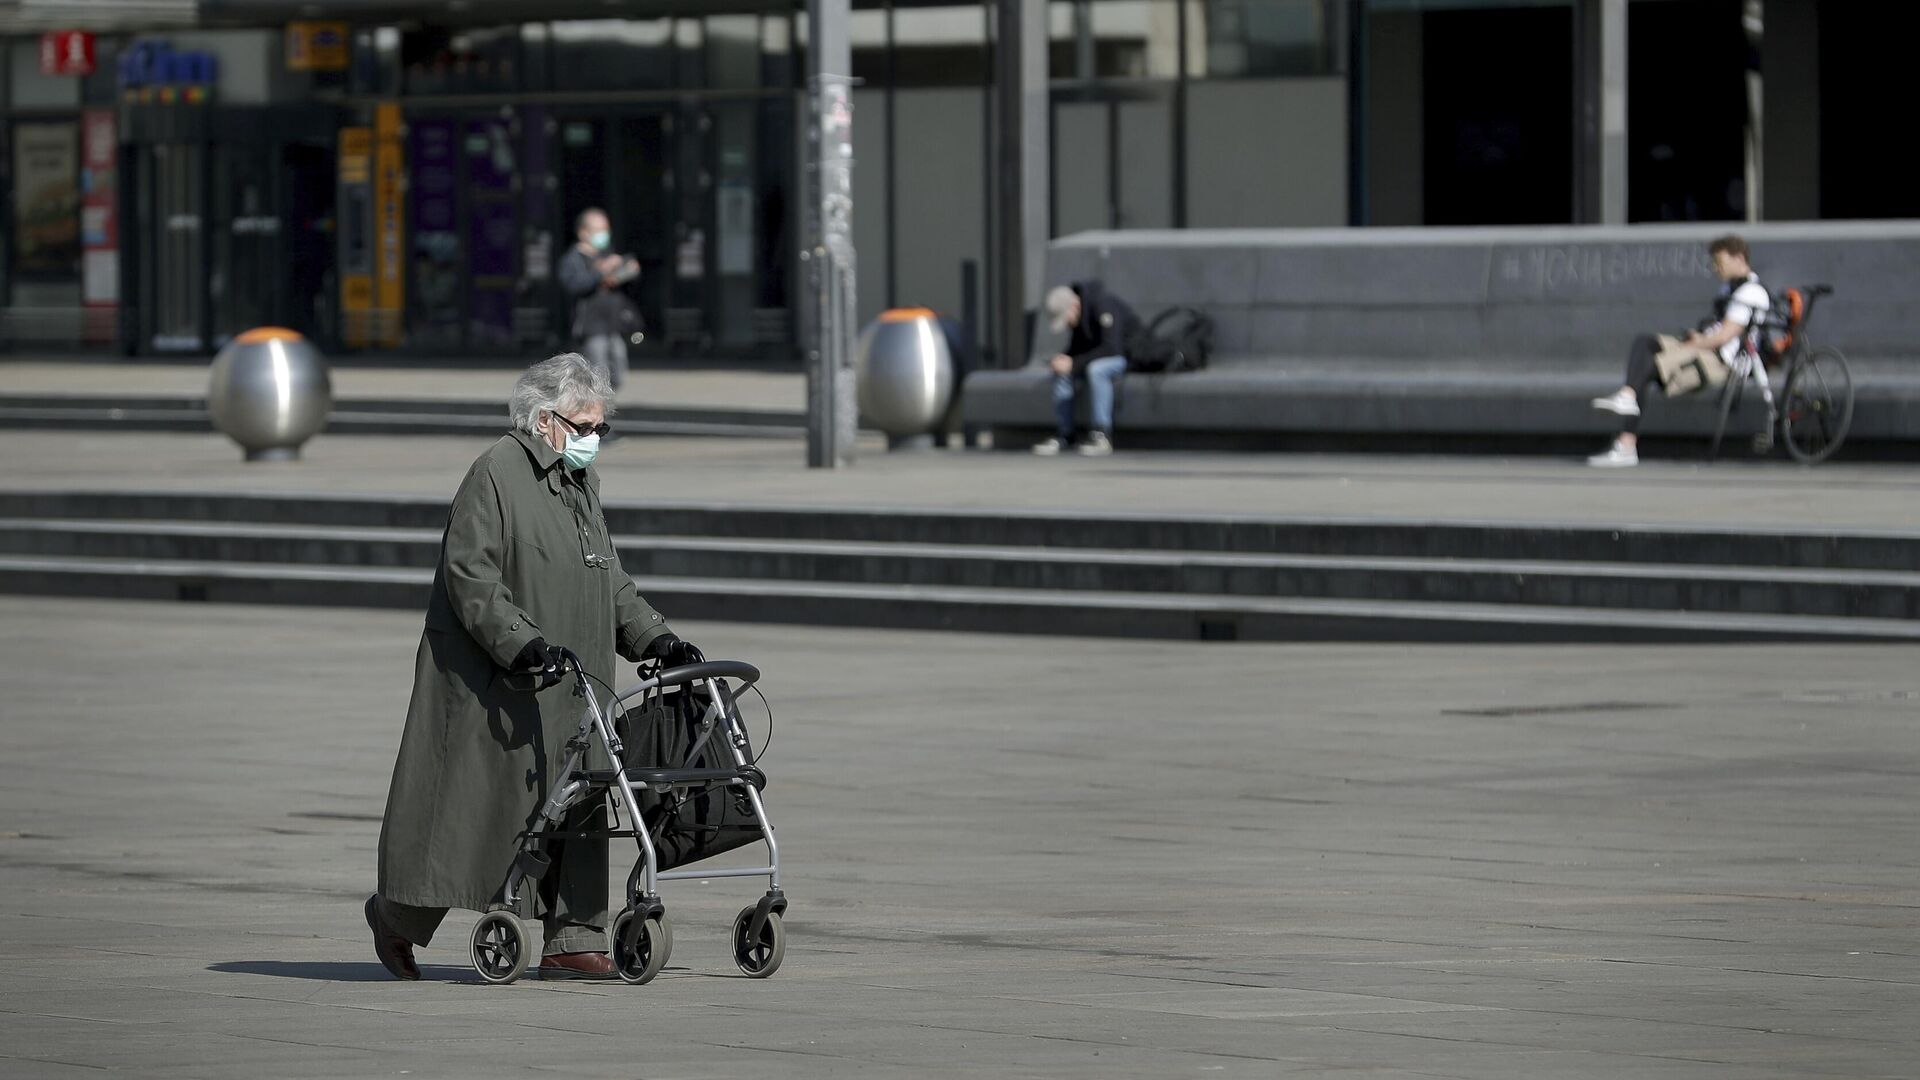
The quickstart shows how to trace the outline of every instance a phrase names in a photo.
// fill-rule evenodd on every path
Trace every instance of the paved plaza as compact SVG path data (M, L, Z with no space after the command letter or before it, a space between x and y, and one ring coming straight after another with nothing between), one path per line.
M759 662L777 712L768 793L790 867L787 964L768 982L740 978L729 959L724 924L755 892L750 882L687 883L666 893L678 925L671 967L653 985L480 984L463 962L468 916L451 917L418 985L391 981L373 958L361 916L420 616L393 612L3 598L7 664L0 672L1 1073L8 1077L479 1077L527 1074L621 1077L1702 1077L1914 1076L1920 1069L1919 670L1905 647L1461 647L1220 645L675 623L710 650Z
M671 500L730 506L873 507L1252 516L1333 517L1435 521L1507 521L1566 524L1637 524L1778 529L1920 531L1920 467L1891 463L1839 464L1810 469L1779 462L1658 461L1631 470L1593 470L1577 459L1324 454L1118 453L1109 458L1040 458L1016 452L944 451L890 454L870 440L852 469L807 470L798 440L630 436L610 443L595 461L608 502ZM0 479L9 490L261 492L449 498L472 461L494 440L489 437L319 436L295 463L244 464L231 442L215 434L100 433L56 443L47 431L0 431L0 460L33 463Z
M671 499L740 505L865 506L1298 516L1920 531L1920 469L1911 463L1830 463L1814 469L1734 454L1719 463L1649 456L1637 470L1592 470L1580 456L1428 456L1299 453L1131 452L1123 429L1111 459L1038 459L1023 452L938 452L888 454L878 434L863 436L856 466L840 473L808 469L798 440L693 438L632 434L606 445L597 461L608 500ZM298 463L246 466L231 441L214 434L103 431L59 441L46 430L0 430L0 460L29 463L0 479L9 489L263 491L448 497L491 437L320 435L307 444ZM0 395L70 394L106 400L128 396L205 394L204 364L0 362ZM623 405L801 410L805 380L793 373L665 369L638 367L620 395ZM337 367L332 371L336 396L429 401L436 398L500 401L503 430L514 369Z
M787 963L771 981L748 981L732 968L725 926L757 888L723 879L668 888L676 929L672 964L653 985L480 984L465 963L468 914L449 919L417 985L394 982L375 961L361 916L420 623L419 613L0 597L7 660L0 672L0 1075L200 1078L563 1075L634 1078L829 1077L1871 1077L1920 1076L1920 675L1911 647L1234 645L712 624L670 609L673 624L709 650L759 663L777 712L768 791L790 873ZM600 457L606 498L762 505L1635 524L1911 532L1920 527L1920 471L1909 465L1666 461L1599 476L1572 459L1167 453L1046 461L1015 453L886 454L870 439L852 471L807 471L796 441L627 437ZM250 466L214 434L4 432L7 489L447 496L487 438L321 436L293 464ZM793 380L692 373L660 390L684 401L794 407ZM356 393L431 396L430 373L368 373ZM505 396L506 375L466 372L439 388L449 397ZM156 372L126 391L184 392L192 373Z

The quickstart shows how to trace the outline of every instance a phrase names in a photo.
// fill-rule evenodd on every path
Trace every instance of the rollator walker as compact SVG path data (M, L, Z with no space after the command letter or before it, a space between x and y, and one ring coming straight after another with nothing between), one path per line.
M563 667L585 705L579 727L567 744L567 756L532 827L524 835L497 902L479 917L469 941L474 968L486 983L509 984L524 974L537 947L517 912L523 890L551 869L550 840L634 838L640 854L627 880L625 905L609 928L612 958L620 978L634 986L649 983L665 966L672 948L672 926L659 893L660 882L689 879L766 877L767 894L738 912L731 927L735 965L750 978L770 977L783 963L785 898L781 890L778 845L761 796L765 782L737 707L738 696L757 683L761 673L751 664L726 659L665 668L641 666L639 683L612 696L604 708L577 656L565 649ZM766 866L669 869L760 840L766 844ZM563 826L571 810L604 799L610 828L568 830ZM591 767L594 747L603 747L612 768ZM640 698L637 710L625 706Z

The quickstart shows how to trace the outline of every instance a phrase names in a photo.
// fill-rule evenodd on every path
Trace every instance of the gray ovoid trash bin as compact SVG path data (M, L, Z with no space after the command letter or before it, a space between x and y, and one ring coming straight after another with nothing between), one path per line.
M862 332L857 349L856 372L859 411L864 421L887 433L889 449L920 449L933 447L935 430L944 422L956 386L954 364L935 312L925 308L897 308L884 311Z
M213 426L240 445L248 462L298 459L301 445L324 426L331 404L330 372L318 350L297 332L279 327L258 327L238 335L215 356L210 373L208 409Z

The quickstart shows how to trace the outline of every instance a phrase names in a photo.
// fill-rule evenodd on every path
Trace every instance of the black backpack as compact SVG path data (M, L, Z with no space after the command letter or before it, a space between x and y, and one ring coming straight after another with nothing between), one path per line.
M1129 371L1152 373L1182 373L1202 370L1206 367L1212 342L1213 322L1205 313L1190 307L1177 307L1158 313L1127 345L1127 366Z

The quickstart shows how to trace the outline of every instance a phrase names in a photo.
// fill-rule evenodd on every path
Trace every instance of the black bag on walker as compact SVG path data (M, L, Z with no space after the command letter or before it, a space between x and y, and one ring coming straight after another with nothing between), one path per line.
M659 869L665 870L689 864L763 839L745 790L737 785L716 784L708 787L687 789L672 797L642 786L637 792L646 829L655 837ZM623 764L630 768L734 768L723 722L716 720L705 730L706 740L699 745L710 698L687 687L677 687L629 708L615 723L623 748ZM677 805L669 807L668 799L677 799ZM732 709L730 699L722 706Z

